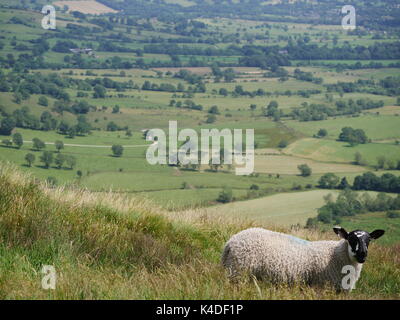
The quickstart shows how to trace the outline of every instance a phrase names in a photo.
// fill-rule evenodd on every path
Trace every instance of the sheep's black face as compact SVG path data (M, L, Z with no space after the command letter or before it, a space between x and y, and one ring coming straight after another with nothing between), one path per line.
M370 233L361 230L357 230L347 233L345 229L338 227L334 228L335 233L348 241L349 247L349 255L356 259L360 263L364 263L366 260L368 252L368 248L369 244L372 239L377 239L384 234L384 230L376 230Z
M368 246L371 239L371 238L368 232L363 231L359 230L356 230L349 233L348 236L347 240L349 244L350 250L349 254L352 254L359 263L364 263L366 259L368 251Z

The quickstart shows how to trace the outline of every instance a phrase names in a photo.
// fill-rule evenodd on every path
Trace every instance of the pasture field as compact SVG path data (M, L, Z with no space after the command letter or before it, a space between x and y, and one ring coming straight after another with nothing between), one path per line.
M389 115L378 115L365 115L357 117L339 117L322 121L310 121L306 122L290 121L285 121L286 125L310 137L317 134L318 130L322 128L327 130L327 137L331 139L337 139L343 127L351 127L364 130L368 138L374 140L372 141L394 139L399 138L400 117ZM382 110L392 110L392 107L388 107ZM377 109L372 109L375 111L369 110L369 112L380 111Z
M307 219L311 217L315 217L317 213L317 209L324 204L323 197L331 193L334 197L338 195L338 192L334 190L314 190L312 191L307 191L272 195L257 199L243 201L215 206L205 209L212 214L225 216L234 216L249 219L258 222L262 222L274 225L288 226L298 224L304 225Z
M206 212L209 214L224 218L230 216L244 219L248 219L257 223L266 223L269 225L280 226L305 225L308 218L316 217L318 208L325 204L324 197L330 194L333 200L337 198L339 190L313 190L309 191L294 192L282 194L275 194L256 199L240 201L232 203L218 205L204 209L199 209L199 212ZM364 221L362 217L366 217L364 222L360 227L372 228L379 225L380 221L371 217L376 217L376 214L364 215L355 216L353 220L346 218L346 223L350 226L352 221L354 228L360 222ZM389 228L393 234L391 238L387 239L386 243L394 243L398 237L397 224L399 219L392 219L382 218L385 222L384 226L389 226L392 220L394 221L394 225ZM377 192L367 192L373 196L377 196ZM331 231L326 225L323 230ZM371 224L375 222L374 226Z
M95 15L107 13L116 13L117 11L112 9L108 7L103 4L93 0L85 0L75 1L69 0L67 1L57 1L53 2L54 5L63 8L64 6L68 6L68 11L78 11L85 14L93 14Z
M289 72L287 80L266 76L269 68L242 65L241 58L234 50L226 54L214 54L212 50L225 50L234 46L269 45L287 46L290 37L297 39L308 37L308 42L319 45L323 42L330 49L347 41L353 45L370 45L376 42L369 32L358 35L343 31L339 25L323 25L295 22L269 22L239 18L203 18L195 20L204 23L195 43L188 42L189 36L183 32L178 32L164 21L156 19L140 20L132 24L125 19L114 21L111 14L105 20L114 22L112 27L101 27L91 15L86 19L72 17L70 12L75 10L102 18L101 13L119 13L96 1L56 1L57 6L68 5L69 12L59 12L59 29L64 32L71 22L79 27L98 28L93 34L83 33L71 39L77 47L94 47L95 57L84 55L77 57L68 52L57 52L52 48L65 38L54 36L45 37L49 47L41 56L44 64L26 71L30 73L57 73L65 79L95 81L104 78L120 82L132 81L138 87L118 91L114 88L107 88L105 98L93 98L93 88L87 91L87 97L78 97L78 86L65 87L64 91L69 94L71 102L84 100L98 109L84 115L93 128L91 134L70 139L54 132L17 128L13 131L21 133L25 142L20 150L0 146L0 160L13 162L42 179L55 176L59 184L77 184L97 192L103 192L111 189L129 196L133 194L147 197L170 210L215 205L217 196L225 186L232 187L235 200L243 200L254 183L268 194L291 191L294 185L315 187L322 174L332 172L351 181L356 175L371 169L380 154L393 161L399 160L399 147L394 142L400 139L397 96L359 92L345 93L331 92L331 100L326 96L327 90L325 85L340 82L355 82L360 79L377 81L399 75L399 68L388 67L399 60L294 60L280 67ZM258 177L239 177L225 167L219 172L210 172L208 166L202 166L200 171L189 171L166 166L150 166L145 159L146 145L140 130L152 128L168 129L168 120L177 120L179 129L192 128L198 132L203 128L254 129L256 146L255 167ZM45 31L40 26L42 15L34 11L0 8L2 47L0 56L9 59L8 54L30 53L37 39L44 37ZM334 106L336 101L361 98L384 101L385 107L366 111L357 117L333 117L323 121L298 122L284 117L277 121L265 116L265 108L274 99L283 113L289 114L293 108L303 108L304 103ZM57 99L48 96L49 107L38 105L39 94L33 93L18 103L13 93L1 91L0 95L2 110L9 115L22 107L28 106L31 114L39 119L44 111L49 111L56 120L76 124L77 115L70 112L57 113L53 107ZM36 137L48 143L46 150L55 150L51 143L61 139L65 145L63 153L77 156L77 166L72 169L43 168L39 160L41 152L32 151L30 141ZM346 126L363 129L373 143L351 147L336 141L341 129ZM202 55L191 53L146 51L145 47L175 42L183 49L196 49L211 50ZM166 84L183 85L186 92L171 92L140 89L147 80L154 85ZM194 92L194 82L173 76L183 68L201 78L205 92ZM340 69L334 65L342 63L359 63L381 62L385 67L376 69ZM216 81L212 66L219 63L221 72L233 67L235 77L231 82ZM296 68L323 79L322 84L294 79L294 72ZM110 120L133 131L133 137L128 138L124 131L106 132ZM250 92L262 89L269 94L262 96L236 95L232 93L238 85ZM300 178L297 165L306 163L313 169L312 177ZM174 107L171 100L185 104L189 100L202 106L202 110ZM125 146L123 156L118 158L111 156L111 147L114 143ZM131 68L103 67L113 60L133 63ZM359 150L369 167L353 166L354 155ZM36 161L32 168L27 167L24 158L28 151L36 155ZM189 0L167 0L172 4L189 8L196 4ZM207 123L208 110L216 105L219 112L212 123ZM312 139L321 127L328 130L326 139ZM81 60L91 67L64 63L66 58ZM117 47L109 51L97 49L105 41ZM303 96L297 93L301 90L320 90L320 93ZM219 94L219 89L228 89L227 96ZM21 22L9 23L12 18L21 18ZM391 41L390 37L383 36L381 43ZM277 147L283 142L289 145L281 150ZM44 67L49 63L63 66L57 67ZM150 66L135 65L139 60ZM119 106L119 112L111 112L115 106ZM4 73L13 72L10 68L4 68ZM80 179L77 175L78 169L83 174ZM11 138L0 135L1 140Z
M392 143L376 143L360 144L351 148L348 143L325 139L306 138L296 141L284 150L285 154L328 162L339 162L352 163L355 158L355 153L359 152L368 165L375 165L379 155L385 156L387 160L397 161L400 157L400 147Z
M308 164L312 169L313 173L317 174L329 172L336 173L361 172L365 170L364 168L360 166L336 163L320 162L314 160L301 158L300 157L281 155L255 155L255 170L258 172L269 173L292 174L299 174L298 166L302 164Z

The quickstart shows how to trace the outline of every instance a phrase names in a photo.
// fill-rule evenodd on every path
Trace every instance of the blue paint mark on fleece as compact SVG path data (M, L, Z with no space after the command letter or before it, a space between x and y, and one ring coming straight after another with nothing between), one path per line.
M308 245L309 243L309 241L299 238L289 235L288 236L291 241L298 243L296 244L304 245Z

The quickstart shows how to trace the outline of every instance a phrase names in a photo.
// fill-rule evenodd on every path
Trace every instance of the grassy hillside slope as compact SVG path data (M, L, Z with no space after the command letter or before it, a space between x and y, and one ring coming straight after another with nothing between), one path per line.
M279 286L275 287L265 283L257 283L252 279L245 279L237 284L229 283L218 261L224 242L234 233L253 224L249 222L223 219L219 221L206 213L200 216L192 212L182 215L166 212L140 199L125 199L111 193L101 196L82 190L52 189L17 171L15 167L4 163L0 164L0 299L180 299L323 299L398 298L400 278L398 266L400 259L399 246L380 247L379 243L371 245L370 256L356 290L350 294L337 294L329 288L323 289ZM46 291L41 288L41 265L53 265L57 272L57 286L55 290ZM333 238L333 234L306 230L289 230L279 229L310 240Z

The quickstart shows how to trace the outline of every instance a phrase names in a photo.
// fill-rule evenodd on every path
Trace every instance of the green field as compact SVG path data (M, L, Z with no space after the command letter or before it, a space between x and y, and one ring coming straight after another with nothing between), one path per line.
M311 217L315 217L317 209L324 204L323 197L328 194L337 195L338 192L330 190L317 190L313 191L308 191L285 194L277 194L258 199L250 200L229 204L222 205L206 209L212 214L227 216L231 216L250 219L259 222L263 222L274 225L279 225L290 226L298 223L304 225L307 219Z
M389 218L384 210L398 211L398 198L388 199L385 194L396 197L400 186L400 44L399 6L392 1L357 0L357 30L344 30L340 24L340 9L344 1L218 0L106 1L105 15L94 14L103 6L93 1L57 8L57 30L42 28L44 1L0 1L0 299L264 299L399 299L400 285L399 262L400 218ZM385 229L384 237L371 245L367 262L355 290L348 295L330 288L276 285L253 278L230 282L220 263L222 247L233 234L250 227L261 227L313 241L338 239L331 228L339 220L348 231ZM152 143L143 136L147 129L165 129L167 141L170 121L178 121L178 131L191 128L200 136L202 129L254 130L254 172L248 175L236 175L238 164L150 165L145 153ZM369 143L352 145L337 141L343 127L364 130ZM39 286L42 265L54 265L57 271L57 288L47 292ZM214 156L242 144L244 152L249 145L242 134L242 142L234 140L233 146L220 145ZM34 138L40 138L46 145L41 151L33 149ZM372 199L355 200L363 191L373 195ZM77 163L58 165L63 155ZM337 199L342 188L341 201L323 207L328 201ZM328 135L317 139L319 129L326 129ZM30 167L26 158L30 152L35 159ZM59 139L65 147L58 152L55 144ZM333 181L331 186L322 185L325 178ZM311 170L302 172L302 165L308 165ZM124 147L119 155L114 145ZM355 162L356 153L361 155L362 161ZM387 161L380 168L378 159Z
M351 127L364 130L368 137L374 141L379 140L384 140L395 139L399 137L400 117L384 115L365 115L367 116L351 117L339 117L335 119L330 119L322 121L310 121L306 122L290 121L285 121L286 125L310 137L317 134L318 130L322 128L327 130L328 134L327 137L331 139L337 139L343 127Z
M348 143L325 139L306 138L297 141L284 150L284 153L300 157L322 161L343 162L350 163L354 161L355 153L359 152L368 165L376 165L377 157L382 156L389 160L396 161L400 159L400 147L392 143L372 143L362 144L352 147L350 147Z

